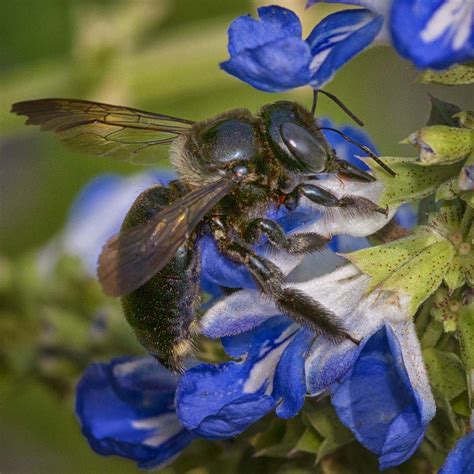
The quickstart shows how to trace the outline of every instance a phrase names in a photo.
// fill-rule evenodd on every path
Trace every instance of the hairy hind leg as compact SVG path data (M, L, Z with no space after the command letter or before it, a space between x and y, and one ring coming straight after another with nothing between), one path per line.
M280 269L269 260L257 255L252 249L245 244L229 238L221 237L218 241L218 245L222 253L236 262L244 265L250 271L257 286L262 293L272 298L281 311L296 322L311 329L316 335L323 335L335 342L342 342L345 338L358 343L344 328L343 324L339 317L323 305L315 300L305 293L293 288L286 287L284 282L285 278Z

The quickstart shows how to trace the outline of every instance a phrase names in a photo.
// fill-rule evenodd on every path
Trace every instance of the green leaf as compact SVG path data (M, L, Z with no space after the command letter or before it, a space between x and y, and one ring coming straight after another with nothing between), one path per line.
M308 427L298 441L295 447L292 452L304 452L313 454L317 454L319 450L323 440L321 436L312 428Z
M339 420L332 406L327 401L324 403L319 403L315 410L310 411L305 410L305 416L311 426L324 438L319 449L316 462L318 462L327 455L332 453L339 448L353 441L353 436L350 430L343 425Z
M257 452L278 444L282 441L285 435L286 431L285 424L283 420L276 418L272 422L269 428L262 432L258 434L253 438L251 443L254 447Z
M433 347L437 344L443 334L443 324L439 321L435 320L431 320L423 333L420 341L423 349Z
M276 438L274 443L270 442L271 437L265 436L265 447L261 447L262 445L258 437L255 446L257 449L255 456L263 456L281 458L286 458L300 440L305 428L300 418L295 418L283 421L284 430L284 434L282 438L277 441ZM280 431L277 427L275 434Z
M311 468L305 468L298 466L293 465L289 464L291 465L284 465L279 469L278 470L277 474L313 474L315 469Z
M469 383L468 389L470 394L471 404L473 404L474 388L474 304L472 304L462 307L459 312L458 323L458 336L461 358L465 367Z
M457 397L466 390L466 381L465 372L461 361L456 354L451 353L432 348L423 350L424 358L432 387L436 398L445 397L450 401Z
M397 175L396 177L389 176L378 164L370 164L377 179L384 183L384 189L378 203L381 207L398 205L420 199L436 192L439 187L445 182L450 179L457 176L462 166L462 163L456 163L450 166L436 165L427 167L420 165L417 158L412 158L382 157L383 161L395 171Z
M451 401L451 405L454 412L458 415L468 418L471 416L471 409L469 404L469 400L468 391L464 391L463 393Z
M444 463L446 456L457 440L463 434L464 426L462 419L458 421L456 418L449 402L445 400L438 400L442 403L438 407L436 416L428 426L425 435L425 440L429 442L431 449L425 444L422 449L429 455L429 459L431 463L435 468L439 468Z
M464 85L474 83L474 66L467 64L460 64L441 72L430 70L426 70L420 75L419 80L421 82L433 84L450 85Z
M433 125L445 125L454 127L458 125L458 121L454 118L455 114L461 112L461 108L454 104L449 103L439 99L429 94L430 99L431 103L431 111L429 119L427 123L428 126Z

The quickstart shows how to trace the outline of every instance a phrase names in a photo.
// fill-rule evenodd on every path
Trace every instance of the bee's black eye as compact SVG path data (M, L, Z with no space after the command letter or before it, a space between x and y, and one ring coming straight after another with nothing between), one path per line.
M325 169L327 160L327 152L323 145L310 133L302 127L292 122L284 122L280 127L281 136L285 144L294 157L299 161L309 170L316 173L322 172Z

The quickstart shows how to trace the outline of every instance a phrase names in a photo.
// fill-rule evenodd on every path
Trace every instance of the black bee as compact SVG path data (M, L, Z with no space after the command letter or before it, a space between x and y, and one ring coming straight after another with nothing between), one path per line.
M141 162L158 157L158 147L171 144L170 157L178 177L167 186L156 185L140 194L126 216L120 232L106 243L99 259L98 276L105 293L122 298L124 312L140 343L165 366L175 371L182 371L182 362L192 349L192 335L199 330L196 315L200 302L200 263L199 240L205 233L213 236L221 253L237 263L245 265L262 293L273 299L282 312L297 322L335 341L351 338L336 315L306 294L286 286L283 273L270 261L256 254L252 247L263 235L274 248L283 249L292 254L304 254L321 249L329 239L315 233L303 233L287 236L279 225L266 217L269 207L284 205L292 211L303 196L317 204L327 207L345 207L368 213L385 211L366 199L349 195L340 199L314 183L320 173L332 173L351 180L374 181L373 176L338 158L324 137L314 115L317 95L315 91L311 112L295 102L281 101L264 106L256 116L245 109L235 109L200 123L125 107L71 99L44 99L15 103L11 111L28 117L27 124L41 125L41 129L55 132L67 145L89 154ZM357 143L389 172L394 173L366 148ZM324 91L352 116L338 99Z

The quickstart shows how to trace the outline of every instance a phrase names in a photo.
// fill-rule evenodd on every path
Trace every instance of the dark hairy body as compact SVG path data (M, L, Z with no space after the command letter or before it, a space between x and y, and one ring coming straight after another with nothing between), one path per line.
M291 211L296 208L302 196L323 207L346 207L362 213L385 212L369 200L354 196L337 197L317 185L318 175L330 173L346 179L374 181L371 175L338 158L322 134L320 126L311 112L295 102L282 101L264 106L255 117L248 110L237 109L198 123L114 106L63 99L47 99L15 104L13 111L29 116L29 123L41 123L43 128L52 129L68 144L91 152L90 142L95 141L94 154L114 156L117 152L116 142L125 147L133 146L136 153L155 144L171 144L170 156L178 177L167 186L157 185L146 190L136 199L124 221L121 231L105 245L99 261L99 279L106 293L121 297L125 315L142 345L168 368L177 371L183 370L183 362L192 350L192 337L200 330L196 316L200 303L200 237L211 234L221 254L248 269L258 289L273 301L283 314L336 342L349 338L355 342L336 315L308 295L287 286L282 271L269 260L255 253L252 247L264 236L270 246L295 254L304 254L320 250L330 238L313 233L287 235L277 223L267 218L269 209L283 205ZM142 133L152 131L174 134L173 138L145 139L140 135L132 141L137 128ZM73 109L76 118L61 126L64 109ZM126 142L122 137L123 130L128 133Z

